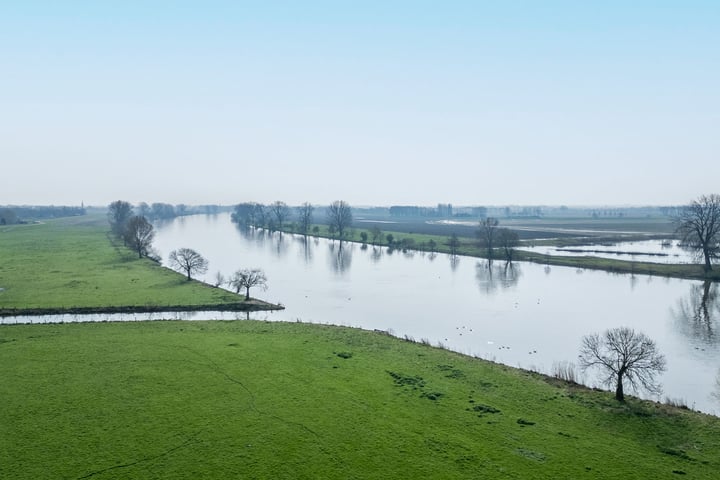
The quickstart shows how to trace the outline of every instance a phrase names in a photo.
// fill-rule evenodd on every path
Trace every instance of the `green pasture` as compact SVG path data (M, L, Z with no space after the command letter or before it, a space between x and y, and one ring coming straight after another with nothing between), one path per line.
M631 478L716 478L720 467L720 419L682 409L632 399L619 405L610 393L593 391L516 369L373 332L318 325L248 321L210 322L146 322L0 326L0 479L242 479L511 478L524 479Z
M221 305L241 302L244 297L194 281L187 282L182 275L163 267L148 259L142 259L109 236L109 228L104 216L83 216L52 220L44 223L0 227L0 289L0 310L27 309L68 310L88 308L121 307L147 307L155 309L166 306Z

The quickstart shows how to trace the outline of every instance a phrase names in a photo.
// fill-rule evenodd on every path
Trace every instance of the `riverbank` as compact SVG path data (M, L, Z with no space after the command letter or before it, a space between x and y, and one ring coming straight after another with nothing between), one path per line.
M714 478L720 466L720 419L684 409L630 398L626 404L617 403L609 392L595 391L570 383L375 332L339 327L293 323L245 321L205 322L151 322L45 325L8 325L0 327L0 375L4 380L0 395L0 461L4 478L220 478L241 477L264 478L576 478L589 475L605 478L633 478L640 470L646 477L665 478L681 473L697 478Z
M259 300L253 299L238 302L228 303L185 305L177 305L113 306L90 307L56 308L0 308L0 317L58 315L77 315L110 314L154 313L163 312L195 312L208 311L247 312L272 311L285 309L282 305L273 304Z
M41 224L0 227L0 316L79 313L108 313L211 310L249 311L281 309L281 306L254 299L246 301L245 297L195 280L187 281L184 276L146 258L138 259L137 255L109 238L106 218L100 215L52 219Z
M523 261L547 265L599 270L615 273L659 276L663 277L696 280L720 281L720 267L707 273L700 264L662 264L658 263L629 261L586 256L560 256L546 255L514 249L513 261ZM443 253L488 259L487 251L479 246L476 238L458 237L458 243L453 250L448 244L448 236L399 232L387 230L378 238L373 239L370 230L352 229L345 241L380 247L392 248L398 250L410 250L434 253ZM317 229L310 236L332 239L334 237L324 225L316 225ZM555 244L564 246L586 244L578 241L564 238L556 240ZM612 236L599 236L594 240L605 242L612 240L618 241L622 237ZM628 236L626 240L661 238L656 235L642 236ZM500 250L496 248L493 259L504 263L504 256ZM282 230L287 233L300 234L294 228L286 228ZM531 242L550 246L549 240L538 242ZM362 233L367 234L367 240L363 242ZM387 235L392 235L392 243L388 241Z

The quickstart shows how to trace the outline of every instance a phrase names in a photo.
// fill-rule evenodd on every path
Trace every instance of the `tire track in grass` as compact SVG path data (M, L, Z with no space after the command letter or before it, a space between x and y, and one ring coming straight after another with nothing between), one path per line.
M94 471L82 476L76 478L77 480L81 480L105 473L112 470L130 467L161 458L170 454L187 446L197 438L202 433L202 429L191 436L182 443L166 450L156 455L145 457L129 463L115 465L102 469Z

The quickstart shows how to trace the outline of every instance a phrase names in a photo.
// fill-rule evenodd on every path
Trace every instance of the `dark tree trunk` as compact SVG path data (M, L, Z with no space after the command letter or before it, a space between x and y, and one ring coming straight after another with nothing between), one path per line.
M624 402L623 379L622 381L623 373L624 372L622 372L618 374L618 376L616 389L615 396L616 400L621 401L619 402Z
M250 286L246 287L246 299L245 299L246 301L250 299L250 297L249 293L250 287L248 287Z
M704 249L703 253L704 253L705 264L704 267L705 271L708 272L712 270L710 254L710 252L708 249Z

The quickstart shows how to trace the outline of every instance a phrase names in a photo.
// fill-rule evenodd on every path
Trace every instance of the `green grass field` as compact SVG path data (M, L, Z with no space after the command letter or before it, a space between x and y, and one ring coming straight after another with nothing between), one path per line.
M184 276L163 267L148 259L138 259L136 254L111 240L108 233L109 228L103 216L81 216L53 220L40 224L20 225L0 227L0 289L0 311L10 311L14 309L67 310L78 310L93 308L139 307L153 309L174 306L205 306L239 304L245 297L195 281L186 282Z
M555 383L541 376L424 345L406 342L380 333L317 325L247 321L217 322L150 322L0 326L0 479L141 479L462 478L570 479L585 478L716 478L720 469L720 418L633 399L623 406L609 394Z

